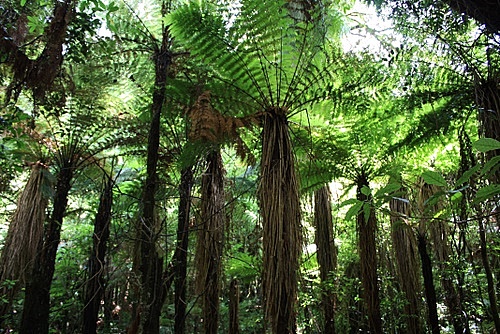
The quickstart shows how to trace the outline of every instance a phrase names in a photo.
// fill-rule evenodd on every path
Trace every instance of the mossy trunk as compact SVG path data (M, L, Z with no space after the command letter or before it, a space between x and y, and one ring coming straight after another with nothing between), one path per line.
M224 171L222 164L222 159L219 148L209 153L206 160L207 164L206 170L202 177L201 194L201 224L198 229L198 236L196 254L196 261L198 274L197 281L197 293L201 295L203 315L203 324L205 333L215 334L218 332L219 312L219 305L221 278L222 264L222 254L224 237L225 221Z
M30 280L26 283L25 298L19 334L45 334L49 332L50 296L50 288L52 283L55 266L56 255L60 239L61 229L65 212L67 207L68 198L74 171L72 165L62 167L58 173L55 190L53 209L49 220L45 228L43 244L36 257Z
M285 110L267 110L264 120L262 136L262 150L261 171L259 189L259 201L263 224L263 286L265 317L271 328L272 333L286 334L296 332L296 313L299 260L302 244L301 238L300 205L294 158L290 138L288 125Z
M376 238L377 222L374 209L371 205L371 197L365 194L363 189L369 187L369 183L366 173L362 172L358 176L356 181L357 189L357 200L364 202L364 208L369 206L369 214L367 215L365 209L361 210L357 217L358 241L358 245L361 267L361 278L363 290L362 295L368 322L369 332L373 334L382 334L382 321L380 307L380 302L377 271L377 265Z
M335 272L337 261L337 257L333 234L333 224L330 191L327 184L314 192L314 214L315 236L315 241L317 248L317 258L320 270L320 277L323 289L322 293L323 325L323 333L327 334L331 334L335 333L335 322L334 320L335 312L334 308L335 304L335 294L333 288L333 279Z

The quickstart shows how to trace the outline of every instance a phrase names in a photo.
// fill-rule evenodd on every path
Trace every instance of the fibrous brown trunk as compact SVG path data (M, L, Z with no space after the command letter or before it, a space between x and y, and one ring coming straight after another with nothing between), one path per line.
M185 334L185 323L187 303L186 297L187 285L186 281L187 267L187 253L189 242L189 224L191 201L191 191L193 183L193 172L191 167L185 167L181 173L181 181L179 187L179 193L180 197L178 217L177 240L176 249L173 262L174 274L174 303L175 307L174 326L174 330L176 334Z
M322 300L323 314L324 318L323 333L327 334L331 334L335 333L335 322L334 320L335 312L334 308L335 304L335 295L331 286L333 282L331 280L333 274L336 268L337 257L333 234L333 222L331 209L330 191L327 184L314 192L314 224L316 229L315 234L315 241L317 248L317 257L320 270L320 278L323 285Z
M222 164L222 158L219 149L215 149L207 155L207 168L202 177L201 194L201 225L198 230L198 236L196 254L196 260L198 272L197 283L197 292L202 295L203 323L205 333L215 334L218 330L220 286L221 282L222 256L225 222L225 215L224 172Z
M399 283L406 299L405 309L406 331L410 334L417 334L422 333L422 327L420 315L420 283L419 274L418 247L414 232L406 223L406 218L409 213L409 203L398 198L392 198L390 202L391 216L391 237L393 245L394 254L396 259L398 276Z
M377 231L377 223L374 210L371 206L368 217L366 217L365 210L360 211L357 216L358 244L361 267L361 278L363 290L362 295L366 313L367 313L369 332L375 334L382 334L382 321L380 307L380 301L377 274L376 229ZM361 191L365 187L370 187L366 173L362 172L358 176L356 181L357 189L357 199L365 203L365 206L370 204L371 198Z
M45 211L48 204L48 195L43 193L42 188L45 184L51 186L44 174L49 172L43 164L37 162L31 166L31 173L28 181L18 200L16 209L12 218L5 241L0 260L0 270L1 294L6 301L0 308L0 328L3 328L3 322L7 317L16 294L23 288L27 280L29 279L37 252L43 239L43 228L45 217ZM14 285L9 287L5 282L8 281L16 281Z
M43 243L37 254L31 276L26 286L25 298L20 328L20 334L29 334L36 333L43 334L48 333L49 329L50 295L50 289L54 273L56 254L60 240L60 236L63 219L66 210L69 192L74 171L72 164L61 167L57 176L54 199L53 208L50 218L45 228Z
M299 259L302 243L301 237L300 206L297 180L295 170L294 158L290 140L289 130L285 110L272 109L266 111L263 127L262 138L262 152L261 171L259 189L259 201L263 224L263 285L265 317L271 328L271 333L296 333L296 312Z
M83 318L83 334L95 334L97 331L97 325L99 310L101 306L101 302L104 298L105 286L104 278L105 264L105 259L110 231L111 214L113 198L113 181L109 176L105 176L106 180L100 198L99 205L94 224L93 241L93 249L88 262L88 277L85 288Z

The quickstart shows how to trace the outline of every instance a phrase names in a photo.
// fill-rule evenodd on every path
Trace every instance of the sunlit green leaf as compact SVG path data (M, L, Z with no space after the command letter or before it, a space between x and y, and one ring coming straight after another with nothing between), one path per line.
M473 143L472 146L476 149L481 152L487 152L493 150L500 149L500 143L499 141L492 138L480 138L480 139Z
M434 171L425 171L422 175L422 177L426 183L431 185L446 186L447 184L446 180L444 178L441 174Z

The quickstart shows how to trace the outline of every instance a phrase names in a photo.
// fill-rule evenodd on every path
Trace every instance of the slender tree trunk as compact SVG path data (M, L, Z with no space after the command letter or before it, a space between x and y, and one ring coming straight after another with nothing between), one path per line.
M399 284L406 298L406 303L404 308L406 320L406 332L409 334L421 334L423 330L420 318L420 288L418 254L418 247L415 235L410 227L406 224L405 219L409 213L409 204L401 200L393 198L390 202L391 216L391 237L393 245L394 254L396 259Z
M333 283L330 279L336 268L337 257L333 235L333 222L331 209L330 191L327 184L321 188L315 191L314 196L315 203L314 208L314 221L316 229L315 238L317 249L317 256L320 269L320 278L323 285L322 300L323 314L324 318L323 333L328 334L335 334L335 323L334 319L335 313L334 307L335 303L335 296L332 287L328 285Z
M42 192L43 185L50 183L44 175L46 171L46 166L38 162L32 165L29 179L17 202L17 206L11 221L0 259L0 293L6 301L1 303L0 310L0 328L4 328L4 320L7 320L8 315L11 311L12 304L15 297L25 285L31 274L36 254L43 240L45 213L48 203L48 196ZM16 281L13 286L6 285L6 281Z
M300 205L294 158L290 140L289 129L286 117L286 110L267 110L264 122L262 140L261 178L259 188L259 199L260 209L263 221L263 284L265 317L271 326L271 332L280 334L295 333L296 329L296 312L299 260L302 244L301 236Z
M56 254L60 240L60 236L63 219L66 210L69 192L74 171L72 166L68 165L61 168L57 176L56 189L55 193L52 213L45 230L43 245L37 255L31 277L26 287L24 305L20 329L20 334L43 334L48 333L49 329L50 297L50 288L52 283L55 265Z
M240 334L239 321L239 299L240 293L238 280L234 279L230 283L229 306L229 334Z
M382 321L380 307L380 301L377 274L376 230L377 228L377 223L374 210L370 207L370 212L367 218L365 215L365 210L363 210L357 215L358 239L358 244L361 267L361 278L363 289L363 299L368 318L368 325L370 333L375 334L382 334ZM365 205L370 205L371 198L363 193L362 189L369 186L368 179L366 173L362 172L358 176L356 181L357 185L357 199L365 203Z
M196 253L198 274L197 281L197 286L198 294L202 294L203 324L205 333L210 334L216 334L218 330L220 285L221 278L223 242L224 241L225 215L224 172L222 164L222 158L219 149L215 149L207 155L207 168L202 177L201 194L201 199L202 203L201 214L202 225L199 228Z
M439 334L440 332L439 322L437 310L437 300L433 277L432 267L432 263L429 255L427 249L427 241L424 235L419 233L417 237L418 239L418 248L420 256L421 261L423 278L424 282L424 289L426 297L426 301L428 309L428 316L429 326L433 334Z
M193 182L193 172L191 167L186 167L181 173L181 182L179 188L180 197L178 218L177 239L177 244L174 259L174 302L175 306L174 327L175 334L185 334L185 329L186 307L187 307L186 294L187 255L189 236L189 224L191 201L191 190Z
M105 290L104 285L105 259L110 231L111 214L113 198L113 181L110 176L105 175L105 179L104 188L101 195L97 214L95 218L93 237L93 249L88 262L88 278L86 282L85 291L83 317L83 334L95 334L97 330L98 313L101 306L101 302L104 298L104 294Z
M165 99L165 93L167 77L167 70L171 63L171 54L169 50L168 31L164 31L162 44L155 54L155 80L152 105L152 116L149 131L147 153L147 173L142 198L142 212L140 224L140 238L141 304L140 308L141 314L140 333L159 334L161 308L166 297L162 280L163 268L163 258L158 254L157 247L159 230L155 211L156 201L155 197L158 186L157 166L158 162L158 152L160 139L161 113Z

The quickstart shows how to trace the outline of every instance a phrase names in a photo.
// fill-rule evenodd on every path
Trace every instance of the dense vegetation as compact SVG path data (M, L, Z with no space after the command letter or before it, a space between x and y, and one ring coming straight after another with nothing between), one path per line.
M0 212L0 333L360 333L499 333L500 253L499 221L500 187L500 43L499 6L487 1L363 1L218 1L6 0L0 4L0 188L2 208Z

